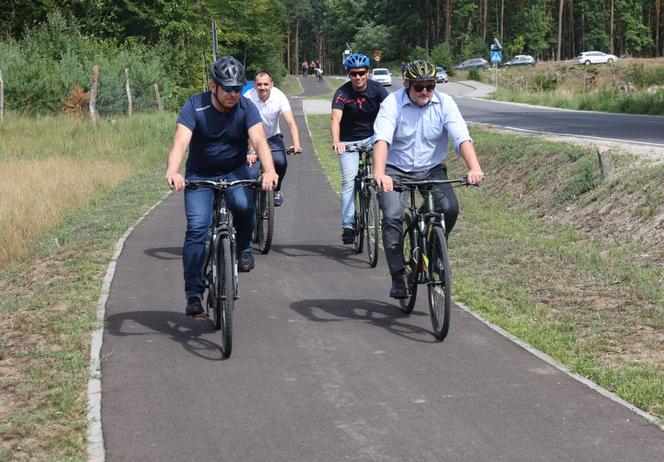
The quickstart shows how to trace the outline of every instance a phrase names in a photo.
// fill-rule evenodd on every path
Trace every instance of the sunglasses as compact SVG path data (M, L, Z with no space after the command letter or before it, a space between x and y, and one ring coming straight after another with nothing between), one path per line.
M362 77L366 75L367 71L350 71L349 74L352 77L358 77L356 76Z
M243 87L241 86L232 86L220 85L220 86L224 92L230 93L232 92L236 93L240 93L241 92Z
M433 91L435 88L435 84L423 85L415 84L414 86L413 84L413 89L417 92L421 92L425 89L428 91Z

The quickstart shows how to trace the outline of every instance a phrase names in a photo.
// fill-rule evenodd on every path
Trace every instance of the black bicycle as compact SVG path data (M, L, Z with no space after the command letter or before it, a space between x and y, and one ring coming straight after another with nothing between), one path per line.
M267 191L261 189L256 192L255 197L255 205L256 223L253 240L258 250L263 254L267 254L270 249L274 231L274 217L275 213L274 196L275 192L273 190ZM271 149L272 152L283 151L288 155L294 154L294 150L286 148L279 148L275 149Z
M235 236L232 213L227 206L226 198L224 193L226 189L236 186L261 186L261 180L251 179L229 181L199 180L189 180L186 184L186 188L193 189L205 187L214 189L214 198L211 230L206 249L204 268L204 275L207 292L206 304L207 316L212 311L215 328L221 331L221 351L224 358L230 357L232 349L234 301L238 298L238 275Z
M372 157L373 149L370 147L364 147L354 146L347 151L350 152L355 151L359 153L359 166L354 185L355 221L355 230L354 247L357 253L361 253L363 250L364 239L366 235L368 260L371 267L376 267L378 259L378 249L380 229L380 211L375 184L373 182Z
M436 184L447 184L468 185L467 179L439 180L405 181L394 185L394 191L410 191L410 200L406 207L403 225L403 251L408 297L400 300L400 305L403 313L410 314L415 306L418 284L426 284L428 288L429 309L434 335L438 340L443 340L449 332L451 307L451 271L443 214L435 211L432 188ZM417 189L424 196L422 204L417 207L415 193Z

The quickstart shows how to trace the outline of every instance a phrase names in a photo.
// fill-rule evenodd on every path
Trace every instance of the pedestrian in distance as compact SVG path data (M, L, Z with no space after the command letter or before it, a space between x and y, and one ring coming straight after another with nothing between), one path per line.
M252 179L246 159L248 138L256 149L264 171L261 187L270 191L279 181L267 142L259 112L251 101L241 96L241 91L246 82L244 66L232 56L225 56L213 63L210 73L209 90L192 96L181 108L172 145L168 157L165 181L172 190L181 191L185 189L185 182L190 179L227 180ZM204 312L201 302L205 288L203 276L206 243L210 231L214 190L202 187L194 190L186 189L184 195L187 224L183 249L184 285L187 302L185 312L191 316L202 316ZM247 272L254 268L251 242L255 223L253 189L248 187L235 187L226 191L226 198L233 215L238 253L238 271ZM187 148L189 149L184 176L180 173L180 166Z
M404 213L405 194L393 191L393 180L447 180L447 170L444 162L448 156L448 139L452 140L456 153L462 157L468 168L467 181L472 184L479 184L486 178L482 170L465 122L453 98L436 90L436 69L431 62L420 60L409 63L404 72L404 87L388 96L382 104L374 124L375 137L374 152L374 178L379 191L379 200L383 215L382 222L383 245L392 281L390 296L399 299L409 297L404 275L402 222ZM444 213L446 235L452 231L459 212L457 198L451 186L447 184L432 185L435 211Z
M374 133L373 124L382 101L387 97L388 93L382 85L368 78L370 66L369 58L362 54L351 54L346 59L345 66L347 74L350 80L336 90L332 101L331 120L331 132L334 151L338 154L340 164L342 181L341 188L342 241L345 245L354 243L355 211L353 198L354 182L359 166L359 153L355 151L347 152L348 145L372 146Z
M289 102L285 94L274 85L272 77L268 71L258 71L254 78L254 87L243 95L251 100L258 110L261 117L268 144L271 148L276 172L279 177L279 181L275 189L274 206L281 206L284 201L281 189L287 170L287 155L285 151L285 146L279 124L280 114L284 119L289 128L292 144L289 149L297 153L301 153L302 149L300 145L298 128ZM253 177L258 177L260 173L260 164L255 151L250 141L247 159Z
M308 63L305 59L302 64L302 69L303 77L307 77L306 76L308 72Z

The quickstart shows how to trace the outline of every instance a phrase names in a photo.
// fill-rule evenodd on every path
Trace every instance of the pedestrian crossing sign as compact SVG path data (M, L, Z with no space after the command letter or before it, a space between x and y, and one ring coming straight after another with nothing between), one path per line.
M502 51L490 51L490 59L491 63L501 63L502 61Z

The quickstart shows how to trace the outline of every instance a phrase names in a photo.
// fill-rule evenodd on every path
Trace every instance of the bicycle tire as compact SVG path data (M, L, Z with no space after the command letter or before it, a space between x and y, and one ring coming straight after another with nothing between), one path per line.
M410 215L406 214L403 224L404 235L403 244L403 254L404 258L406 283L409 293L409 297L399 300L402 312L406 314L410 314L415 306L417 293L418 275L418 269L417 260L415 259L414 250L417 247L414 229L410 227Z
M356 181L354 192L354 203L355 207L354 218L354 230L355 230L353 243L356 253L362 253L364 240L364 215L363 211L364 209L363 192L358 182Z
M436 339L443 340L447 335L449 331L451 308L451 272L448 248L446 239L442 229L439 225L432 227L429 238L429 262L428 266L429 278L428 286L429 300L429 306L433 332Z
M218 261L223 263L217 266L220 270L218 279L220 283L220 289L218 293L218 301L217 303L220 308L220 331L221 341L220 345L223 357L226 358L230 357L232 349L234 298L235 300L234 287L234 264L232 252L231 240L229 236L221 236L221 244L218 248Z
M259 251L263 254L267 254L270 250L274 229L274 216L275 212L274 201L274 192L261 190L257 191L256 212L256 236L255 240Z
M380 210L376 191L374 186L368 186L366 190L366 196L365 219L366 227L367 247L368 259L370 267L374 267L377 265L378 257L378 250L380 230Z
M218 302L218 296L220 288L218 265L218 256L216 250L217 243L211 242L207 251L210 252L208 263L206 267L206 281L208 286L207 301L207 304L208 317L211 310L215 329L219 330L221 326L220 306Z

